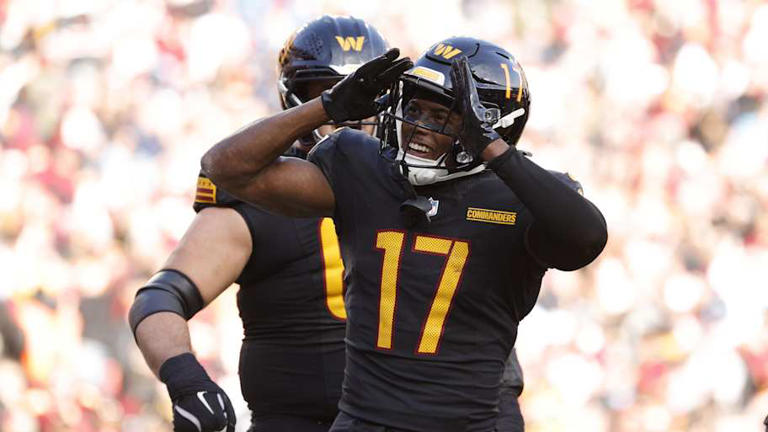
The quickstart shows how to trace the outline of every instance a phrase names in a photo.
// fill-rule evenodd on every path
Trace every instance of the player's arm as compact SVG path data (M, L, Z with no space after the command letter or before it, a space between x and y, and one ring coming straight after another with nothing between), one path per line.
M154 283L172 286L177 284L183 286L168 288L177 292L182 312L167 310L142 316L157 309L172 308L172 305L148 305L143 312L132 310L135 314L142 313L132 318L137 342L150 368L156 375L164 361L173 356L191 351L187 321L196 312L207 305L235 281L247 262L252 250L251 237L247 226L241 215L231 208L209 207L199 212L175 249L166 261L161 271L152 278L145 289L141 289L134 304L134 309L141 307L143 296L155 295L164 290L151 288Z
M129 318L137 343L149 367L166 385L173 403L174 430L219 431L225 426L229 432L234 430L235 414L227 395L210 378L192 353L187 320L207 305L235 281L247 262L252 250L251 234L241 215L231 208L210 207L199 212L160 272L156 273L137 293Z
M488 165L515 193L534 217L534 221L526 233L526 244L529 251L537 260L546 266L568 271L580 268L588 264L598 256L607 242L607 228L605 220L596 206L547 170L540 167L515 148L507 146L506 150L489 161Z
M202 160L202 169L217 186L244 200L288 216L331 216L335 204L333 192L321 170L313 164L304 160L280 156L293 142L330 120L318 98L301 105L257 121L236 132L218 143L205 154Z
M310 162L289 158L280 157L295 140L330 120L338 123L350 120L361 120L375 115L382 107L375 101L397 78L401 73L413 65L408 58L397 60L400 51L395 48L383 55L366 63L314 100L252 123L216 144L203 157L201 163L203 172L216 184L239 198L280 213L291 216L326 216L332 214L335 203L333 192L322 171Z
M531 213L535 220L526 233L526 241L529 252L543 265L563 270L574 270L585 266L598 256L607 242L607 229L605 220L596 206L556 177L530 160L521 152L505 143L494 130L480 101L467 59L463 57L452 64L452 77L461 109L463 122L461 143L489 163L487 165L513 191Z

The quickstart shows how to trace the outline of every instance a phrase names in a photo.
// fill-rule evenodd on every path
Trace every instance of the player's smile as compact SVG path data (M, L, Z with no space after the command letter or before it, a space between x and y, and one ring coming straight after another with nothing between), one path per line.
M408 143L407 153L419 157L427 158L432 159L436 159L440 154L435 154L434 145L431 146L425 143L424 137L416 136Z

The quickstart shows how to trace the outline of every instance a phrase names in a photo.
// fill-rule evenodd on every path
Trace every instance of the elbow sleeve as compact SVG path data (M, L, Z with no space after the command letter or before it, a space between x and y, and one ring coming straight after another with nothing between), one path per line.
M191 279L181 272L173 269L165 269L155 274L137 293L129 313L129 322L134 335L137 327L142 320L151 315L160 312L173 312L188 320L203 308L203 299L197 287Z

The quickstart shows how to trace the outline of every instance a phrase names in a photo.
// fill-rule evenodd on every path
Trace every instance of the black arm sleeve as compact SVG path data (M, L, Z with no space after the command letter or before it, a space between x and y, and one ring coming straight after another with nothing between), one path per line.
M204 303L199 290L192 280L181 271L173 269L163 269L154 275L145 286L139 289L129 313L129 322L135 336L136 329L142 320L151 315L160 312L173 312L188 320L204 307Z
M536 220L528 229L526 240L529 252L544 265L562 270L575 270L588 264L598 256L607 242L607 229L605 220L600 211L589 201L547 171L531 161L512 146L508 151L489 162L488 166L520 199Z

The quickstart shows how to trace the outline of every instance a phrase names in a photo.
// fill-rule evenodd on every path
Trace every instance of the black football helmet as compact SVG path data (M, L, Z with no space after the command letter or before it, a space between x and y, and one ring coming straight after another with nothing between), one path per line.
M294 32L286 42L278 56L278 88L282 109L292 108L308 101L318 95L309 93L313 83L322 83L318 86L327 89L363 64L385 53L389 48L387 43L380 33L373 26L358 18L325 15L306 24ZM320 138L316 131L313 135L301 139L303 144L310 145ZM377 124L377 122L355 122L348 125L354 126L365 124Z
M451 150L435 165L419 165L408 161L403 151L397 156L406 171L409 167L447 170L448 174L473 170L483 161L473 159L469 152L465 151L454 132L441 125L430 125L410 120L404 117L402 110L414 96L430 99L449 107L454 111L458 109L453 97L453 84L451 78L451 62L460 55L468 58L479 96L484 106L491 109L495 122L494 130L510 145L515 145L519 139L529 116L530 95L526 78L521 66L507 50L489 42L469 37L453 37L435 44L416 60L413 68L403 74L399 82L390 89L387 108L382 117L382 123L378 131L384 154L392 154L392 148L399 150L403 147L401 140L408 141L410 137L401 137L401 123L405 122L440 133L452 136L455 140Z

